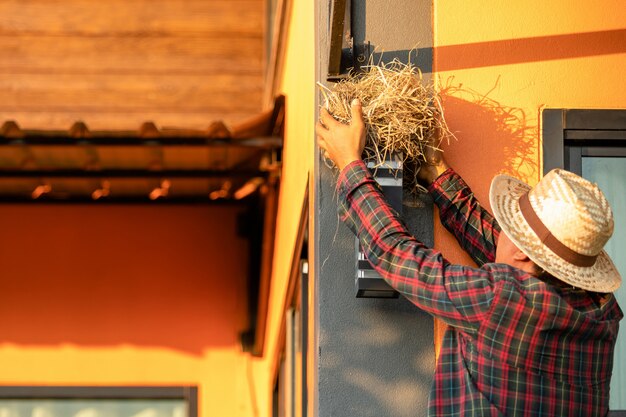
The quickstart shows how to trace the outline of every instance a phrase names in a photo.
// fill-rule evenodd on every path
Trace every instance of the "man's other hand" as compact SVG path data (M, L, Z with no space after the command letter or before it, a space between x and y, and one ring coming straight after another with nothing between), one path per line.
M421 163L420 168L417 174L417 178L421 184L427 187L444 172L449 168L443 157L442 151L433 145L433 146L425 146L425 156L426 161Z
M320 118L316 125L317 141L321 149L323 149L326 157L331 159L336 166L341 170L350 163L360 159L365 145L366 130L362 112L362 104L356 99L351 102L351 122L348 126L336 120L330 115L326 109L321 109Z

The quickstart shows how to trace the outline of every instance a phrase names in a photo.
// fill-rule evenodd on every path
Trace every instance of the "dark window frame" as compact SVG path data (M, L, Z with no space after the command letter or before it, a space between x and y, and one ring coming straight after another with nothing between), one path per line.
M589 156L613 156L626 157L626 110L574 109L544 109L542 113L543 163L543 171L544 175L552 169L557 168L565 168L580 175L582 171L582 157Z
M297 238L297 242L294 249L291 269L285 304L282 310L283 318L278 339L279 350L274 371L274 381L272 397L272 417L292 416L306 417L308 413L308 405L309 397L307 380L309 370L308 366L309 320L310 309L309 302L309 276L308 249L308 218L309 196L307 187L304 198ZM300 374L296 371L300 368Z
M543 163L543 175L555 168L563 168L582 176L582 157L626 157L626 109L622 110L614 109L609 110L595 109L544 109L542 113ZM608 412L610 417L626 417L626 410L617 410Z
M59 400L73 400L77 399L94 400L104 399L117 400L184 400L188 406L188 417L198 417L198 386L192 386L0 386L0 399Z

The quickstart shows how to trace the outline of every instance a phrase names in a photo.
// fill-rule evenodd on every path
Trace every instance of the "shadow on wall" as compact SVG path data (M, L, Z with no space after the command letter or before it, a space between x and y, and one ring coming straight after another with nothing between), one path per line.
M325 347L321 364L326 381L319 381L338 387L327 410L353 415L377 417L381 415L396 416L414 416L417 410L425 410L425 398L430 388L434 367L434 347L432 341L432 322L429 316L403 298L395 300L359 299L354 302L359 304L359 315L342 315L342 331L334 332L333 341L329 341L329 334L322 329L319 340ZM417 322L428 326L423 332L415 331ZM354 297L345 293L343 297Z
M0 213L0 342L26 346L56 346L69 344L78 347L107 347L130 346L169 349L202 355L206 348L236 345L239 331L246 327L246 292L247 242L235 234L236 215L239 210L231 207L112 205L104 206L56 205L1 205Z
M626 28L611 30L573 33L545 36L507 39L456 45L445 45L437 47L436 51L438 71L451 71L470 68L479 68L491 66L544 61L616 54L626 52Z
M447 147L444 143L444 154L447 161L468 183L483 206L490 209L488 192L491 180L495 175L503 173L516 177L528 183L534 184L539 178L538 150L539 146L538 129L535 121L529 121L523 109L505 105L489 97L490 92L481 94L460 84L454 84L454 79L449 79L445 87L441 89L440 94L448 125L458 140L451 140ZM453 263L468 265L474 265L473 261L458 245L454 237L441 227L437 238L439 248L443 250L446 258ZM446 327L443 322L435 320L435 339L439 344ZM494 89L498 86L497 80Z
M470 170L461 173L471 185L474 179L480 184L485 182L486 177L489 183L493 176L501 173L516 177L526 182L533 183L538 179L539 171L538 157L539 147L538 129L535 122L529 123L523 109L505 105L489 98L489 93L483 95L460 84L455 86L452 78L440 92L447 123L459 141L452 140L447 149L446 158L453 167L459 167L459 171ZM489 199L480 198L486 206ZM494 90L498 84L497 80Z
M355 238L345 225L339 223L335 191L336 171L322 167L321 172L324 189L321 199L326 220L320 243L320 257L323 261L320 269L319 300L319 377L320 415L351 415L367 417L407 417L426 413L428 395L435 367L432 317L403 297L392 299L355 298ZM432 245L432 204L417 204L405 195L403 203L403 220L412 234L428 245Z

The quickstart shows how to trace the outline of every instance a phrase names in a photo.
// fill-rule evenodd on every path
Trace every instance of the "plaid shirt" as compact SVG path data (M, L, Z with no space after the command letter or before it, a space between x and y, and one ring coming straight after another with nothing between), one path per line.
M352 163L342 171L338 182L339 212L342 219L358 236L368 260L390 285L416 305L449 325L444 336L429 401L429 416L604 416L608 414L609 386L613 362L613 352L622 313L613 295L599 294L547 283L513 266L494 263L496 243L500 230L493 217L480 207L467 185L451 170L446 171L430 187L444 226L454 234L461 245L472 257L480 268L451 264L436 250L428 248L410 235L390 206L385 203L378 186L362 161Z

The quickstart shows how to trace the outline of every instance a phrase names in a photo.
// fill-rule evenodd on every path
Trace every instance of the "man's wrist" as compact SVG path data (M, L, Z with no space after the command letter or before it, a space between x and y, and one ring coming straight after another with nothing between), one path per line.
M422 183L427 186L431 184L445 172L450 167L444 162L442 161L434 165L425 165L421 168L424 169L424 174L422 177Z
M337 164L339 171L343 171L343 169L355 161L359 160L361 159L357 157L353 157L351 158L347 158L343 159Z
M443 161L436 165L434 172L433 177L430 181L430 183L434 182L436 179L440 177L443 173L449 169L449 166Z

